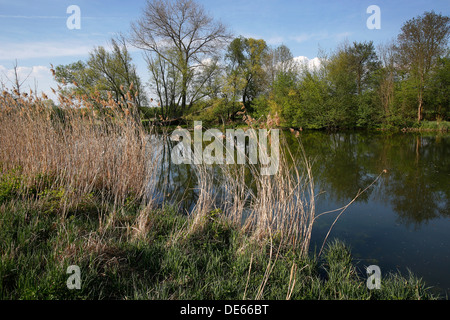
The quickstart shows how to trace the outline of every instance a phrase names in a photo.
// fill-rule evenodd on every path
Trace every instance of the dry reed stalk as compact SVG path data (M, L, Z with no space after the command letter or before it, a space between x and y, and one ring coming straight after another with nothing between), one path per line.
M148 162L149 150L148 135L140 123L136 122L131 111L112 101L103 101L98 97L71 97L60 96L61 110L57 113L45 105L41 99L32 97L14 99L10 94L0 98L0 161L3 171L20 166L25 176L32 177L43 174L53 177L54 183L71 195L64 207L73 207L81 196L95 191L101 195L103 201L122 206L130 195L133 200L145 197L154 186L147 185L156 171ZM279 170L272 176L263 176L258 165L249 164L245 166L223 166L222 196L225 216L234 223L242 223L243 230L250 232L257 243L270 243L270 256L264 277L256 295L257 300L263 297L264 289L276 263L281 249L286 246L293 246L301 257L307 256L313 223L315 219L314 186L311 167L302 147L303 154L300 159L282 150L279 159ZM217 193L214 189L214 168L203 164L194 166L197 177L199 196L192 214L188 232L196 231L204 225L205 218L215 206ZM148 211L142 210L132 227L137 238L144 236L148 229ZM115 224L115 209L112 214L101 221L100 234ZM93 104L111 107L101 112ZM252 177L250 184L246 179L246 171ZM274 120L270 119L269 128ZM272 252L277 247L276 253Z
M198 198L196 202L193 210L191 214L191 221L189 228L189 232L194 232L198 231L198 229L203 227L206 220L208 214L214 209L216 194L213 188L214 176L214 172L213 167L203 164L193 165L194 171L197 177L197 182Z
M248 160L245 165L232 165L226 164L220 165L220 195L219 202L224 213L224 217L236 225L241 225L243 231L251 233L254 240L261 243L273 237L284 246L292 246L299 250L299 255L304 256L308 253L315 213L315 204L314 183L311 165L300 142L301 156L294 156L283 138L278 170L274 175L262 175L261 170L261 165L250 164ZM213 207L217 191L212 189L213 176L210 169L200 166L196 170L198 179L199 191L199 198L196 204L194 215L200 217ZM194 219L195 222L202 219Z
M290 275L288 287L288 291L286 296L286 300L290 300L293 291L295 287L296 282L297 264L294 262L292 265Z
M275 236L281 245L288 245L292 246L300 251L300 256L305 256L308 252L310 240L315 213L315 207L314 184L311 166L307 157L303 153L301 161L293 156L290 151L285 152L283 148L280 152L279 164L279 168L275 175L269 176L263 176L255 166L251 169L257 191L251 194L251 209L252 214L250 222L254 230L254 236L258 239L264 239L271 235ZM292 164L288 163L292 160Z
M90 102L86 102L86 98L80 98L80 103L60 95L61 106L57 111L48 106L38 97L30 97L26 100L3 95L0 99L0 162L4 170L20 167L24 176L31 178L41 175L51 176L58 187L62 187L71 195L70 200L76 202L77 197L93 192L99 193L107 200L117 204L123 204L127 198L141 199L149 192L147 182L154 169L148 161L149 150L151 146L148 142L148 135L141 123L135 121L128 109L122 109L117 103L101 111L92 107ZM107 103L96 97L100 104Z
M335 212L340 211L330 227L325 237L318 255L319 256L321 255L325 246L327 240L334 226L342 215L348 208L348 207L356 201L359 197L361 195L364 193L380 179L383 174L387 172L388 171L384 170L374 179L374 181L361 191L360 189L357 194L349 203L342 207L341 208L325 212L322 213L317 215L316 218L317 218L323 215Z

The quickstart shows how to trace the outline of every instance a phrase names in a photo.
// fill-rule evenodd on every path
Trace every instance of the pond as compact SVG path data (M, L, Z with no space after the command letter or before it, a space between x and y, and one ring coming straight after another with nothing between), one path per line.
M450 208L449 204L450 192L450 136L435 135L423 136L416 134L398 134L390 135L380 134L346 133L328 134L315 133L306 135L302 139L308 154L316 158L314 176L319 189L325 192L317 201L317 213L342 207L353 199L356 193L370 184L384 169L388 170L375 185L357 199L341 216L331 231L330 238L334 237L343 240L351 246L354 258L360 260L360 265L376 264L385 272L398 270L407 276L407 268L426 281L429 286L435 287L438 292L450 292ZM339 211L333 215L318 217L313 229L313 244L319 247Z
M440 294L450 293L450 205L450 134L434 134L354 132L328 133L327 132L301 132L300 139L308 156L312 161L316 192L316 215L345 206L362 190L371 184L383 171L388 171L342 213L330 232L327 242L337 238L347 243L359 268L373 264L378 265L383 274L399 271L406 277L409 269ZM169 160L172 143L159 137L163 159L159 167L158 185L165 187L158 190L160 200L169 198L189 210L196 201L195 175L186 165L175 165ZM314 225L310 250L317 253L340 211L318 217ZM293 149L298 148L298 141L289 132L285 133L287 143Z

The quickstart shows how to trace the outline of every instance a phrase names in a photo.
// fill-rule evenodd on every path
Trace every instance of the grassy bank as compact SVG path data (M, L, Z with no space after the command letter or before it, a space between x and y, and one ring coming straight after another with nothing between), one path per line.
M219 210L209 212L195 229L192 229L193 219L171 207L149 210L133 205L117 207L100 202L97 195L88 195L75 208L63 209L64 192L56 189L46 189L38 193L25 195L18 193L19 178L4 174L1 178L0 233L1 262L0 267L0 299L7 299L365 299L428 299L433 297L426 290L423 282L411 275L406 278L396 275L383 275L381 290L368 291L362 265L354 266L348 246L338 242L331 242L321 257L300 255L300 248L289 246L280 246L277 236L263 241L257 241L227 220ZM69 290L65 284L69 276L66 272L69 265L78 265L81 271L81 290Z
M450 122L448 121L422 121L420 124L412 128L407 128L408 131L421 131L440 132L448 132L450 129Z
M278 126L278 128L288 131L289 130L296 132L305 131L350 131L359 130L395 132L419 132L442 133L448 133L450 130L450 121L423 121L406 127L390 125L381 125L368 128L355 127L345 128L307 128L309 129L301 128L295 128L283 126ZM217 123L213 123L203 122L203 125L207 128L221 128L222 130L231 129L245 129L249 128L248 123L240 119L233 122L229 122L225 125ZM172 126L156 127L158 132L170 132L174 130L179 126L175 125L170 125ZM261 121L261 119L252 123L252 126L256 128L260 127L265 129L266 120ZM183 124L179 127L190 129L193 127L193 121L191 121L187 124ZM144 126L148 126L148 120L143 120Z

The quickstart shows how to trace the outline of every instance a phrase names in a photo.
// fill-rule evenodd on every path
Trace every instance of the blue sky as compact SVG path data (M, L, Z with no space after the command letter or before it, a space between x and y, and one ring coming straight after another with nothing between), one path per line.
M275 46L282 44L287 45L295 56L303 56L312 59L318 55L319 48L328 52L344 41L373 41L378 44L395 38L404 22L427 11L450 15L450 0L395 0L387 1L365 0L245 0L197 0L217 19L227 25L234 34L263 39L269 44ZM31 73L27 85L33 88L36 82L39 89L48 93L50 86L56 87L49 73L50 64L57 65L86 59L88 53L94 46L107 44L108 40L118 32L127 33L130 29L130 23L139 17L145 4L145 0L113 1L87 0L0 0L0 76L0 80L7 83L7 76L11 74L12 65L17 58L23 77ZM81 30L69 30L65 24L70 15L66 11L70 5L78 5L81 10ZM367 28L366 22L370 15L365 10L371 5L378 5L381 10L381 30L371 30ZM148 79L145 64L138 50L133 50L133 58L144 81Z

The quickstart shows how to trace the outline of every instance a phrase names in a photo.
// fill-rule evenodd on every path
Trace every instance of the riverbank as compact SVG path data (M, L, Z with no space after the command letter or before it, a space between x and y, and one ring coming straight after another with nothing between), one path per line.
M385 132L397 132L436 133L450 133L450 121L422 121L421 123L410 127L383 126L371 128L340 128L328 129L324 128L320 129L309 129L286 127L280 126L279 128L283 130L295 132L310 131L350 131L359 130ZM248 124L242 121L234 121L236 122L229 123L225 125L221 124L216 124L218 125L203 123L208 128L235 129L243 129L250 128ZM165 126L151 126L152 129L160 133L163 132L173 132L179 125L167 125ZM192 129L193 125L180 125L181 128ZM149 120L143 120L143 125L149 127ZM252 126L258 128L259 124L255 122Z
M411 274L406 278L397 274L383 275L380 290L369 290L366 285L366 276L362 265L354 264L349 247L338 241L329 243L321 257L300 255L297 247L282 244L278 235L258 241L238 226L230 222L220 210L212 210L199 221L180 212L171 205L152 209L139 205L130 198L128 202L119 206L103 201L100 194L93 192L78 198L76 203L69 205L67 190L53 187L48 177L23 190L24 180L19 170L0 175L0 210L1 222L0 244L2 254L0 268L0 299L177 299L212 300L267 299L271 300L290 299L433 299L423 282ZM71 275L66 273L68 266L79 266L81 278L80 289L69 290L66 283Z

